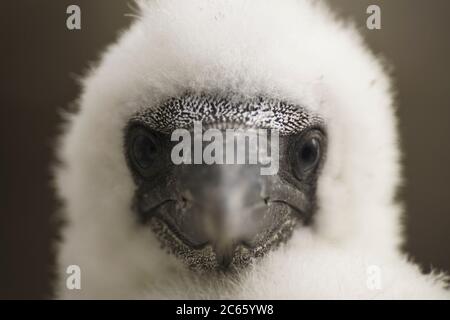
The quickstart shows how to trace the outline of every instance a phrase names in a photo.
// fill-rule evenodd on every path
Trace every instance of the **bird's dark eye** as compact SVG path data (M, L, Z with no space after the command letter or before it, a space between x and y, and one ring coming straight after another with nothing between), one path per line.
M134 159L139 168L146 169L152 165L156 158L157 154L157 147L153 140L149 136L143 135L139 135L134 138L132 149Z
M298 151L298 156L299 160L303 167L303 170L308 170L313 167L314 167L318 160L319 155L320 151L320 145L318 139L314 137L312 137L304 143Z
M302 135L296 143L294 148L293 155L294 158L293 161L294 170L297 178L302 179L306 175L315 170L318 166L320 162L322 155L322 143L323 137L322 133L318 130L314 129Z
M143 128L133 128L129 134L128 142L128 147L129 159L132 165L142 176L147 177L153 173L158 166L160 161L160 147L158 139L155 135Z

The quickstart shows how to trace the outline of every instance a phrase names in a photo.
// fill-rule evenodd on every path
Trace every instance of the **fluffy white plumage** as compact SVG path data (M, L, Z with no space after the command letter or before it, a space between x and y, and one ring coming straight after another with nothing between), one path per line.
M398 249L402 241L401 208L393 199L399 180L399 152L390 80L379 61L372 55L353 28L339 21L322 4L312 1L288 0L188 1L166 0L162 1L141 1L141 16L103 56L101 62L84 80L79 113L71 117L60 147L60 159L64 165L57 169L57 188L65 206L64 211L68 224L63 231L59 262L61 277L58 287L59 297L70 298L321 298L450 298L442 275L422 275L417 266L407 261ZM123 131L129 117L142 107L153 107L165 99L188 91L232 92L250 97L260 93L306 107L326 118L329 143L327 158L318 185L318 210L314 227L298 229L290 241L232 280L207 279L191 274L177 259L163 252L151 231L136 228L131 205L134 185L123 154ZM65 287L65 268L72 264L80 265L82 272L82 290L68 291ZM380 269L381 288L372 291L368 285L368 266L374 265Z

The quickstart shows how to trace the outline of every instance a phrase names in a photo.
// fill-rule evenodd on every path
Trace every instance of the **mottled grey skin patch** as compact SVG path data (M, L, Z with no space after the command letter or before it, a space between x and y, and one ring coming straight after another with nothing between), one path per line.
M199 94L186 94L180 97L170 98L155 110L145 109L135 115L133 119L141 121L153 129L165 133L171 133L174 129L188 128L192 127L194 121L201 121L205 127L213 126L218 129L246 127L247 128L256 128L278 130L280 135L289 135L297 133L314 123L322 122L321 118L312 114L301 107L282 101L261 97L239 100L221 95Z

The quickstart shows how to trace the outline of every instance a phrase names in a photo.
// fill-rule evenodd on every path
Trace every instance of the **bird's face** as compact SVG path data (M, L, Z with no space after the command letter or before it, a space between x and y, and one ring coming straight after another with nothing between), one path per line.
M156 111L144 109L131 118L126 129L125 140L125 154L136 185L133 208L142 228L150 227L160 241L163 247L186 263L190 268L198 271L231 270L247 266L255 258L260 257L289 239L297 225L310 223L315 209L316 186L326 149L326 140L324 124L321 118L309 113L303 108L275 100L262 98L236 100L215 94L190 94L165 101ZM178 163L173 159L174 149L178 142L173 140L172 135L177 128L187 130L192 138L192 147L188 149L194 159L198 154L195 144L199 141L202 153L207 149L208 142L195 136L194 123L202 122L205 129L213 128L222 133L224 138L219 144L228 153L229 136L233 136L233 142L244 141L244 148L233 143L233 150L237 153L244 149L246 161L232 161L224 155L223 162L208 163L195 161ZM262 150L276 161L277 169L269 174L261 174L269 164L249 161L250 154L259 154ZM268 129L266 144L259 142L253 145L247 140L239 138L255 130L261 133L261 129Z

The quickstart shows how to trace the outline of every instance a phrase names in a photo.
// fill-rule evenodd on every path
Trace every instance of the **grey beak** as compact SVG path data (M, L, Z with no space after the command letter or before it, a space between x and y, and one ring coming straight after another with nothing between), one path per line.
M187 165L179 167L179 193L182 197L185 206L181 210L181 215L195 217L190 222L197 221L193 224L186 220L178 224L179 231L185 234L192 243L199 244L206 242L212 246L215 253L217 262L221 267L226 268L232 263L236 245L252 246L258 235L273 222L274 218L268 212L263 190L264 184L258 165Z
M155 217L164 222L174 235L192 250L201 250L207 246L211 246L219 269L227 269L232 264L238 247L245 247L256 255L265 250L271 241L280 242L280 231L284 228L291 228L294 220L301 217L304 212L308 212L309 203L306 196L298 189L282 180L279 175L267 176L260 175L260 165L229 165L183 164L176 167L172 175L163 177L161 181L155 182L156 185L166 185L165 189L155 188L150 188L139 202L141 215L146 218Z

